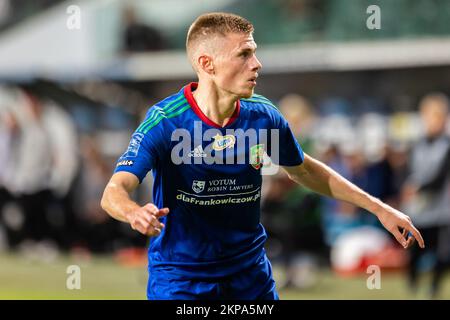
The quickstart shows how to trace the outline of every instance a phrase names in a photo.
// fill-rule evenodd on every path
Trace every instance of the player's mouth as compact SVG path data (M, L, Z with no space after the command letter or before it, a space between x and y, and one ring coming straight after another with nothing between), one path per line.
M254 86L256 86L257 83L256 80L258 76L259 75L257 75L253 77L248 80L248 82L249 82Z

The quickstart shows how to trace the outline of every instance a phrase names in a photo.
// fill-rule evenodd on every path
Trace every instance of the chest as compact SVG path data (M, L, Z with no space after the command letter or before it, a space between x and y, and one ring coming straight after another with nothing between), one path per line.
M194 121L193 123L185 125L172 131L169 153L170 157L165 164L167 172L185 189L195 193L209 194L216 193L246 193L261 187L262 175L265 165L272 163L269 156L273 138L273 133L268 129L266 124L260 122L258 126L254 122L242 123L234 128L213 128L204 126L201 121Z

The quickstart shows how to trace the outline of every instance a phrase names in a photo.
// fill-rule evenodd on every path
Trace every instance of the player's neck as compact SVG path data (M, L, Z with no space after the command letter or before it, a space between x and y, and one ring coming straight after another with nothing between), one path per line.
M236 106L237 97L228 94L220 91L217 87L207 85L199 83L198 88L193 92L193 96L202 112L207 117L212 121L222 127L225 126L232 116L235 110Z

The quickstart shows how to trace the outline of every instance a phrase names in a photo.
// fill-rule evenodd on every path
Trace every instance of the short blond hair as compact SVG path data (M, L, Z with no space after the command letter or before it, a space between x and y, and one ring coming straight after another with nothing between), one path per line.
M220 36L224 37L230 33L240 33L249 34L253 33L254 29L253 25L249 21L242 17L234 14L221 12L213 12L211 13L207 13L200 16L192 23L188 31L186 41L186 50L191 61L193 59L192 54L197 45L203 41L214 36Z

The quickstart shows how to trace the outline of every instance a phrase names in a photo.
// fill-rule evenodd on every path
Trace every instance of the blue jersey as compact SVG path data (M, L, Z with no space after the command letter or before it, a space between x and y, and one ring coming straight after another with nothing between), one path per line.
M192 278L207 278L228 276L254 264L266 254L263 248L267 235L260 221L260 202L262 179L261 173L267 161L269 165L295 166L303 163L304 155L287 122L269 100L259 95L237 101L234 113L227 124L221 128L204 115L191 94L198 84L192 83L150 108L145 119L133 134L128 148L118 161L115 172L125 171L135 174L141 183L148 172L152 171L154 177L153 196L155 205L159 208L168 207L171 212L160 220L166 225L160 235L151 239L148 252L150 272L161 271Z

